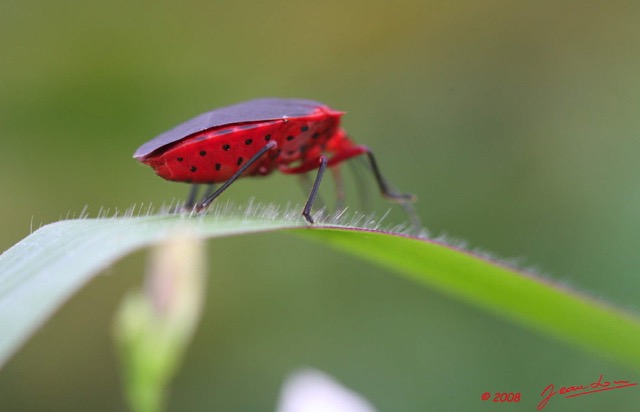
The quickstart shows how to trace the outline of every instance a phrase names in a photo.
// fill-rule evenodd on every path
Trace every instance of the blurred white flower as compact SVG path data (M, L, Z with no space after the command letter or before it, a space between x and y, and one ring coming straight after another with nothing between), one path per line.
M328 375L313 369L305 369L294 373L287 378L282 387L278 404L277 412L377 412L370 402L355 392L345 387Z

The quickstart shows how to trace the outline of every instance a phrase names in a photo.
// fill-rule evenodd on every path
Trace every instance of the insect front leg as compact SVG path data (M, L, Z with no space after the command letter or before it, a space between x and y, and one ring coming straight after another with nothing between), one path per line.
M215 192L216 186L215 184L208 184L206 188L206 190L202 198L202 202L203 201L213 194Z
M196 204L196 200L200 186L200 185L196 184L192 184L187 199L184 204L182 210L185 211L189 211L193 209ZM215 190L215 184L208 184L206 189L202 198L203 201L211 195Z
M254 164L267 152L277 146L276 141L270 141L256 153L222 185L199 204L195 206L197 211L201 211L207 209L212 202L234 182L249 168Z
M185 211L193 209L199 188L199 184L192 184L187 199L184 204L183 209Z

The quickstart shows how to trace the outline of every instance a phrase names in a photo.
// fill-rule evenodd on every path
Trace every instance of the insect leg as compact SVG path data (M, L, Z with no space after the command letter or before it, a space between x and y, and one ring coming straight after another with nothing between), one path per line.
M422 229L422 224L411 203L417 200L413 194L405 194L399 193L391 189L382 176L374 156L368 148L366 152L370 162L372 171L383 196L401 205L409 217L412 225L417 230Z
M363 170L370 172L371 170L370 165L366 159L362 157L354 158L354 161L346 162L356 183L356 189L358 193L358 198L360 201L360 207L365 211L367 206L371 203L371 189L366 180L364 180Z
M336 195L336 202L335 207L336 211L342 211L345 207L345 198L346 200L345 192L345 188L340 167L337 165L330 168L334 179Z
M308 188L313 185L312 184L311 178L309 177L309 173L304 173L299 175L299 180L300 186L305 194L309 193L308 192ZM318 194L315 203L321 205L322 207L326 206L326 204L323 200L320 194Z
M326 156L322 155L319 159L320 163L317 175L307 201L304 207L302 214L309 223L313 224L314 221L311 215L311 209L318 193L319 186L326 168L327 166L328 160Z
M406 201L410 202L414 202L416 199L413 194L404 194L396 192L389 187L382 175L380 171L374 156L372 152L369 149L366 153L369 159L373 173L380 190L384 197L388 198L392 200L397 201L401 203Z
M352 145L335 152L332 157L328 159L326 166L331 167L335 166L349 159L366 154L368 158L371 169L380 191L383 196L401 205L409 217L413 228L419 230L423 227L411 203L416 200L414 195L410 194L403 194L396 191L385 181L379 169L374 156L368 147L360 145ZM318 167L317 163L325 155L311 159L296 167L292 168L280 165L279 170L284 173L291 174L305 173ZM310 214L311 205L317 193L317 187L324 171L324 167L322 163L318 172L318 176L313 189L303 213L305 217L309 222L313 223Z
M393 190L383 177L372 152L367 146L357 145L352 146L348 146L342 150L338 151L329 161L329 166L340 163L348 159L364 154L368 157L371 168L380 191L383 196L401 205L409 217L412 225L416 230L420 230L422 227L420 220L415 211L411 203L415 201L415 196L411 194L403 194Z
M183 210L189 210L193 209L199 188L199 184L192 184L186 201L183 207Z
M329 160L328 166L336 165L354 157L366 154L368 157L371 168L382 195L385 197L398 202L411 202L415 201L415 196L411 194L401 194L391 189L382 176L372 151L366 146L358 145L354 145L341 150L333 155Z
M215 191L216 185L214 184L208 184L206 188L206 190L202 198L203 201L211 195Z
M203 200L200 204L196 205L196 210L199 211L206 209L214 200L236 180L250 167L264 155L268 151L278 145L275 141L271 141L256 153L235 173L223 184L214 192L208 196Z

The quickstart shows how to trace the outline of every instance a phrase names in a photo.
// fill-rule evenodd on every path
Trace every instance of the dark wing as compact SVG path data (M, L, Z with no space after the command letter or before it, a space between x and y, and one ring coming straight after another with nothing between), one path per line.
M264 98L249 101L213 110L202 114L183 123L168 131L161 134L139 147L133 157L142 158L163 147L176 142L196 133L213 128L228 125L248 122L274 120L285 117L296 117L310 114L317 108L325 105L315 101L299 99Z

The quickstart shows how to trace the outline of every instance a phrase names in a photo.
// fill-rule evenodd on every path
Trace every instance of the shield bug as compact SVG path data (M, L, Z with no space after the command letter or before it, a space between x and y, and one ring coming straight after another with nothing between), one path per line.
M199 211L204 210L226 189L239 178L246 176L267 175L276 169L285 174L302 174L317 169L317 174L302 213L308 222L314 223L310 212L326 167L334 167L351 158L362 155L367 155L375 179L383 196L402 205L409 214L413 224L418 226L419 222L409 203L414 200L414 195L397 193L387 184L381 174L373 154L368 147L354 143L340 126L340 120L343 113L318 102L299 99L265 98L241 103L210 111L185 122L145 143L134 153L134 158L151 167L164 179L195 184L185 206ZM223 183L217 190L208 192L199 203L195 203L197 183Z

